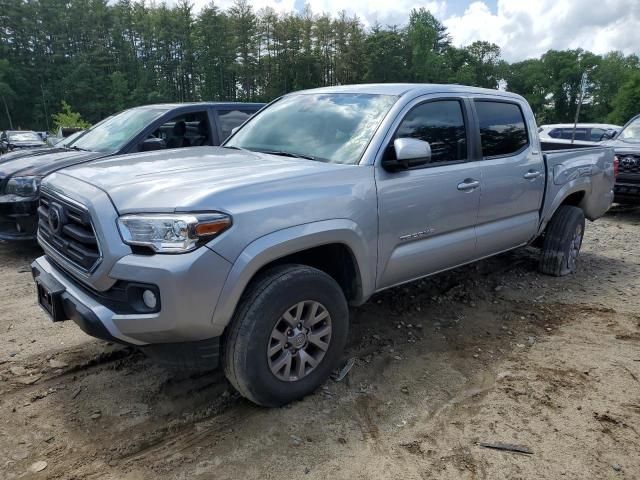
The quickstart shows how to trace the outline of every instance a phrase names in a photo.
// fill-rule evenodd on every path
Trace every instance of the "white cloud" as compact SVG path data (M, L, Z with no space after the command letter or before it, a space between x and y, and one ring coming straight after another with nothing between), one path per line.
M383 25L403 25L407 23L409 14L412 9L424 8L431 11L436 17L443 18L446 14L446 0L421 1L409 0L350 0L348 3L343 0L309 0L308 3L314 12L322 13L325 12L334 14L342 10L346 10L349 15L357 14L366 26L371 26L377 22Z
M487 5L481 1L472 2L462 15L449 17L444 20L456 46L466 45L476 40L486 40L497 44L501 47L504 58L511 61L537 57L549 49L581 48L597 53L605 53L612 50L620 50L627 54L640 53L640 0L537 0L533 1L511 0L498 0L496 13L491 12Z
M256 12L265 7L270 7L279 12L292 12L301 5L308 3L315 14L329 13L335 16L342 10L346 11L349 16L357 15L365 26L371 26L377 22L383 25L406 25L410 11L415 8L424 8L430 11L439 18L444 18L446 13L446 0L429 0L425 1L405 0L352 0L348 2L341 0L251 0L250 3ZM233 0L216 0L215 4L222 9L226 9L233 5ZM192 0L196 10L210 3L210 0Z

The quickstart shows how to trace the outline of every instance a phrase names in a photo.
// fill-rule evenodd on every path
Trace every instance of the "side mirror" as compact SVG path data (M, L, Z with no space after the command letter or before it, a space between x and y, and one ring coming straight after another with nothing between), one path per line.
M160 138L151 137L146 139L141 143L140 147L140 151L145 152L166 149L166 141Z
M383 168L391 172L396 171L409 169L413 167L425 165L431 161L431 148L429 143L422 140L411 138L396 138L393 145L395 152L396 159L384 159L382 163Z

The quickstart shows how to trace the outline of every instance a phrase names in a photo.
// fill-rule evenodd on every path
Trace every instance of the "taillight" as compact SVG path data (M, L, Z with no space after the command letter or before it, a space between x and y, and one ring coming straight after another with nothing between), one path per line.
M614 177L617 177L619 172L619 160L617 156L614 156L613 166L614 168Z

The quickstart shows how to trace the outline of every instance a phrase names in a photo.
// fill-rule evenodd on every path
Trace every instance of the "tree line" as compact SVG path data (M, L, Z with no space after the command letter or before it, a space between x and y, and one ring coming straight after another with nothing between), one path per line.
M621 124L640 110L640 62L638 56L613 52L601 56L579 49L547 52L539 58L512 63L502 60L499 46L481 40L462 48L454 46L445 26L425 9L412 10L407 24L365 28L360 20L343 12L335 16L314 13L307 7L301 12L279 13L268 7L257 12L247 0L238 0L225 11L212 3L197 12L188 0L182 0L173 6L130 0L0 0L0 128L18 127L50 130L53 117L64 101L91 123L125 108L148 103L196 101L268 101L287 92L321 86L370 82L414 82L455 83L492 88L499 87L522 94L529 100L540 123L573 121L583 72L588 72L588 89L581 113L581 121L609 121Z

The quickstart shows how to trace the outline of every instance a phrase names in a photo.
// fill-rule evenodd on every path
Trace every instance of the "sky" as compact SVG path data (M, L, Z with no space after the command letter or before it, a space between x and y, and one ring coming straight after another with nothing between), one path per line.
M254 0L250 2L256 10L268 6L282 12L300 11L307 2L315 13L327 12L334 15L344 9L350 14L357 14L366 27L378 22L383 25L406 25L411 9L423 7L430 10L447 27L455 46L465 46L477 40L484 40L495 43L501 47L503 58L509 61L538 57L549 49L568 49L581 48L600 54L615 50L619 50L626 54L640 54L640 0L375 0L273 0ZM233 0L215 0L216 5L225 9L232 4ZM211 0L192 0L197 10Z

